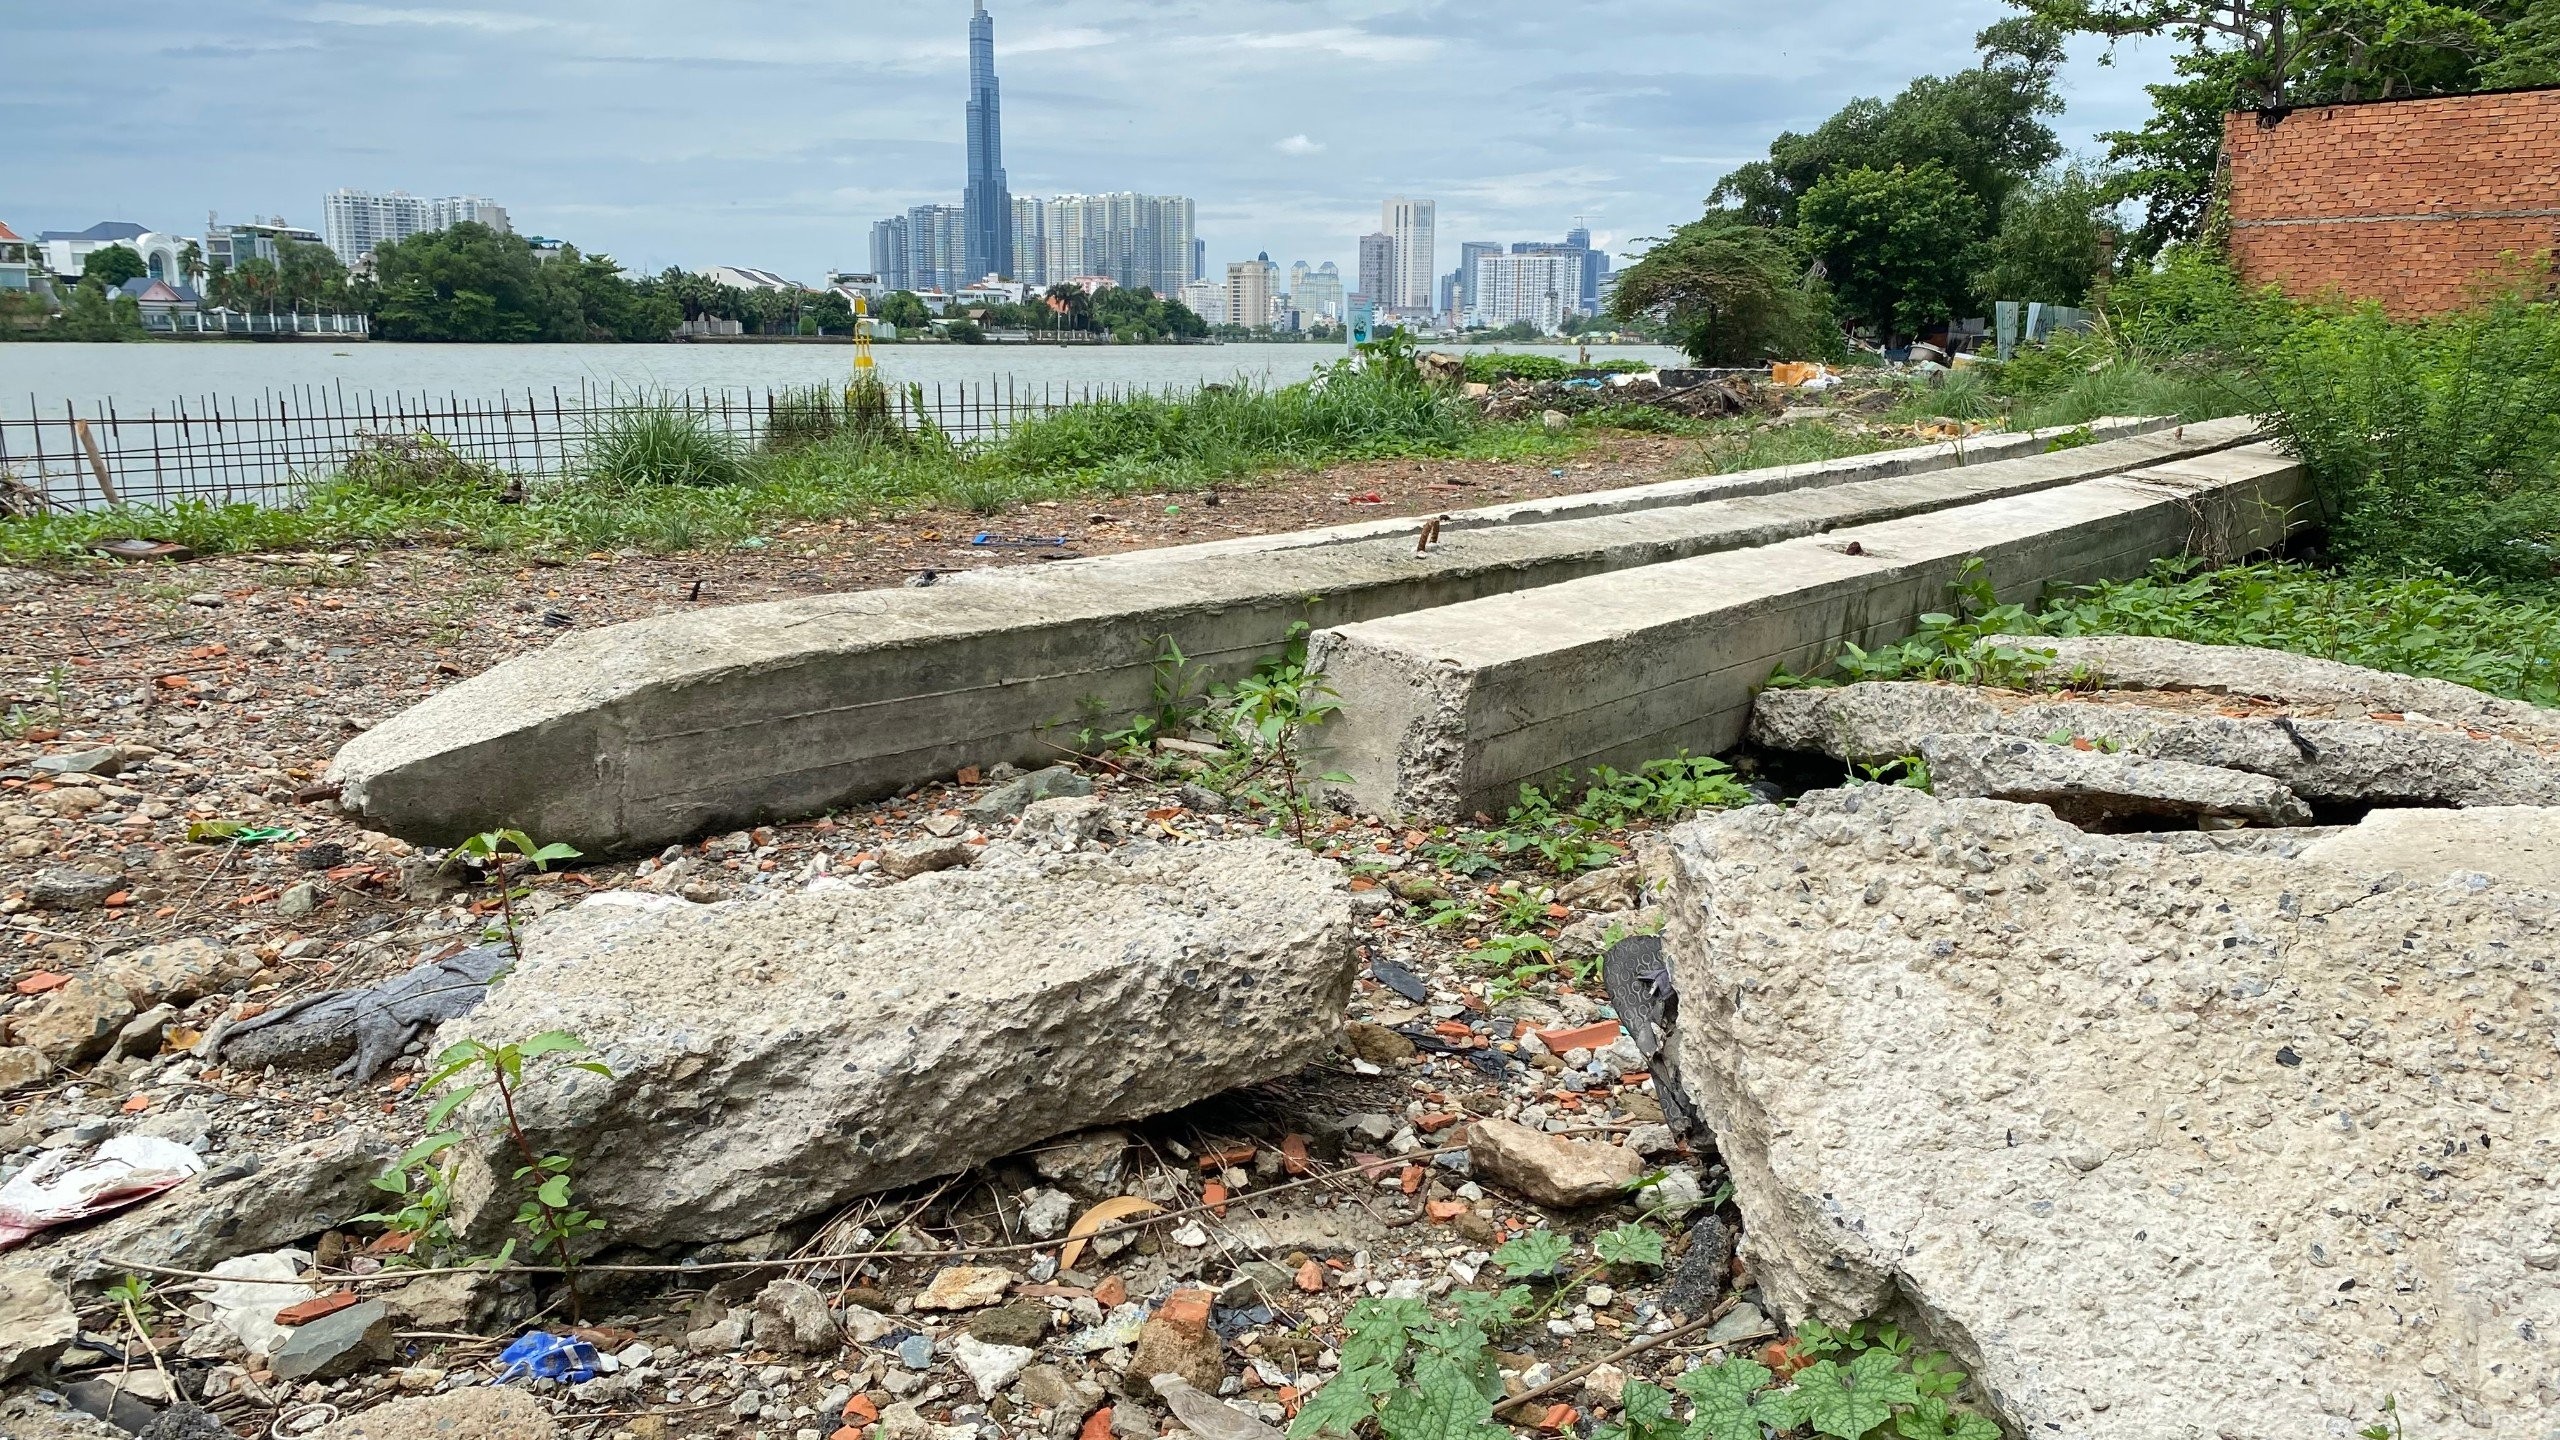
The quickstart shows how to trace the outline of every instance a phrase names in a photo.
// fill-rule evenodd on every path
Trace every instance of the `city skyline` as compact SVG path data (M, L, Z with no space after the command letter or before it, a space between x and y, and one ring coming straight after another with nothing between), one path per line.
M1 97L23 145L3 206L20 232L128 220L165 231L189 230L206 211L284 216L317 229L324 195L339 188L503 196L518 228L566 238L638 270L745 263L808 278L867 266L870 224L925 199L960 200L969 141L952 103L970 94L969 5L900 7L852 26L809 8L750 2L707 40L661 0L617 8L574 0L537 15L474 8L217 0L192 12L185 41L140 40L110 18L52 7L22 21L19 37L57 59ZM1002 0L1015 133L1001 155L1010 192L1056 195L1106 187L1195 197L1210 273L1258 251L1353 269L1385 195L1435 198L1445 272L1458 236L1553 239L1579 214L1613 255L1695 216L1715 178L1859 95L1890 95L1913 77L1970 65L1972 31L2011 12L1995 0L1917 9L1864 0L1810 0L1783 18L1734 3L1613 0L1603 16L1497 0L1470 5L1264 0ZM2167 46L2133 47L2109 70L2083 45L2066 73L2065 143L2086 151L2092 132L2139 121L2143 82L2165 78ZM334 124L285 130L249 146L224 119L238 85L291 87ZM152 87L115 84L138 59L152 64Z

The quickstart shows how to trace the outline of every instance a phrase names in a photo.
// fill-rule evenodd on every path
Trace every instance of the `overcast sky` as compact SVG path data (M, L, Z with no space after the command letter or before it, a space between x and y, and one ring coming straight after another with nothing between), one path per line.
M323 193L340 186L488 196L507 206L519 230L568 239L639 269L724 263L776 269L814 283L828 267L867 268L870 221L921 202L958 202L962 178L967 1L535 0L475 5L199 0L173 25L97 5L13 6L0 219L24 234L115 219L196 235L209 208L231 218L276 214L318 229ZM1008 171L1016 195L1132 189L1194 196L1213 263L1252 256L1350 263L1389 193L1438 200L1442 269L1454 268L1458 240L1556 238L1580 214L1613 250L1694 217L1714 180L1787 128L1808 129L1855 95L1891 95L1913 76L1970 65L1973 32L2010 11L1994 0L995 0ZM2141 117L2144 83L2165 77L2165 50L2131 51L2106 68L2086 46L2068 73L2067 146Z

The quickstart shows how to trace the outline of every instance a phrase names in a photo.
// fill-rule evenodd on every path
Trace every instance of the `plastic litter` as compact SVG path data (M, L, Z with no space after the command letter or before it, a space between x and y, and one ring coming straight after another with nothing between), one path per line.
M204 1170L204 1161L190 1149L167 1140L125 1134L105 1140L88 1161L74 1165L67 1150L46 1156L0 1187L0 1251L11 1249L46 1229L120 1209L180 1184Z
M1062 548L1068 545L1069 537L1063 535L1055 536L1025 536L1009 538L998 536L991 532L981 532L972 537L970 544L977 547L1019 547Z
M498 1357L502 1368L497 1384L520 1378L540 1378L574 1384L593 1379L600 1371L599 1356L593 1345L585 1340L532 1330L509 1345Z

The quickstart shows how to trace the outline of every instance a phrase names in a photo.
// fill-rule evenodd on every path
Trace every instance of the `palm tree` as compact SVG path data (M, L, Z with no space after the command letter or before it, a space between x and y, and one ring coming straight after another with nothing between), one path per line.
M183 242L179 250L178 257L182 283L200 289L206 270L202 248L198 241L190 239Z

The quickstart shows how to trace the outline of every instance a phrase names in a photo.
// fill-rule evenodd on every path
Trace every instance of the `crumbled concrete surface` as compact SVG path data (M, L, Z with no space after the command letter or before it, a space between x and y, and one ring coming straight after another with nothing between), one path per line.
M2560 1322L2560 1203L2546 1182L2560 1117L2551 1035L2560 989L2546 958L2560 942L2560 900L2544 857L2504 877L2499 851L2560 843L2560 810L2482 810L2431 819L2419 845L2400 827L2324 840L2296 858L2189 850L2083 833L2037 808L1867 786L1719 816L1677 832L1669 943L1683 997L1683 1078L1699 1098L1738 1189L1751 1268L1785 1316L1845 1322L1889 1308L1955 1348L2017 1433L2187 1437L2200 1417L2290 1417L2267 1433L2348 1433L2395 1395L2412 1433L2544 1434L2552 1418L2547 1337Z

